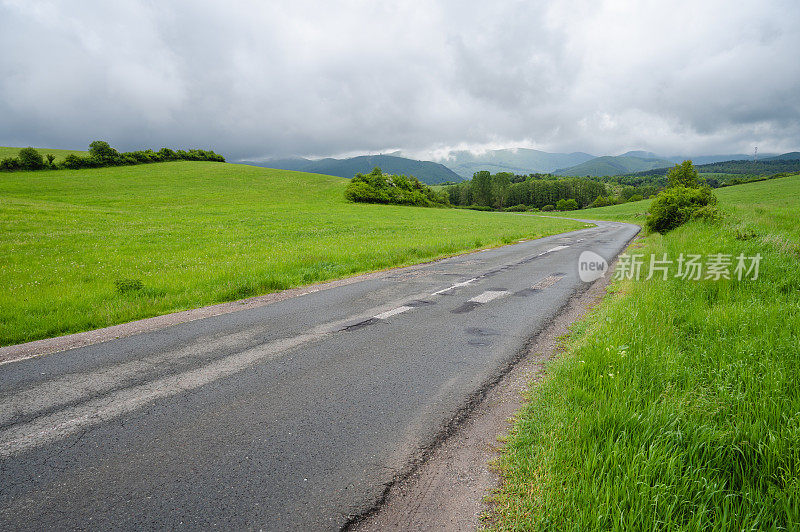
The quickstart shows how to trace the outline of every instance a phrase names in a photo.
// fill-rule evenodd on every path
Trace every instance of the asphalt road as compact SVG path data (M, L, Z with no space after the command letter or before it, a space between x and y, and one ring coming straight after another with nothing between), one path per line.
M222 528L282 530L337 529L381 499L385 487L422 455L513 362L528 342L584 285L577 276L578 255L587 249L611 260L639 230L633 225L599 222L596 227L388 272L374 278L248 309L59 353L0 365L0 529L65 529Z

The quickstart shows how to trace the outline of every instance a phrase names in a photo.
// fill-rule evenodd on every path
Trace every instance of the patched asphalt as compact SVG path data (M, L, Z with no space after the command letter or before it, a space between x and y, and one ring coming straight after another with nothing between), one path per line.
M79 528L116 529L220 527L277 530L337 529L378 503L391 482L408 471L512 364L532 337L550 323L569 300L587 286L578 279L578 255L588 249L610 260L635 236L638 226L600 221L596 227L469 254L276 301L271 304L210 317L45 356L0 365L0 521L5 529Z

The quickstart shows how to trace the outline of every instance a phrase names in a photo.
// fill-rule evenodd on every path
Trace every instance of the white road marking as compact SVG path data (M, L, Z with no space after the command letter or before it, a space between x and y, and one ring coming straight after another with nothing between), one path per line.
M405 306L401 306L390 310L374 316L374 318L381 319L386 319L395 315L400 314L407 311L412 309L414 307Z
M471 302L482 303L486 303L490 301L498 298L508 294L509 292L505 290L489 290L469 300Z
M550 249L543 253L549 253L557 251L568 248L570 246L568 245L561 245Z
M456 283L449 287L435 292L431 295L438 295L447 292L456 288L468 285L479 279L477 277L462 282Z

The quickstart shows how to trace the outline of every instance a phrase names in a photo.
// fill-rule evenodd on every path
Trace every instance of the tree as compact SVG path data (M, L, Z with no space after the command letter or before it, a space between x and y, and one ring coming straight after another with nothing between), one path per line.
M505 207L506 198L513 174L502 172L491 177L491 188L492 206L499 209Z
M479 171L474 174L472 180L471 185L473 201L475 205L491 206L492 192L491 175L489 171Z
M37 150L32 147L27 147L19 150L18 158L21 168L27 170L38 170L44 168L44 160L41 154Z
M683 186L689 188L696 188L700 186L698 171L694 167L691 160L684 160L681 164L677 164L667 172L668 187Z
M89 146L89 152L90 156L98 160L104 165L114 164L119 157L119 153L106 142L104 141L92 141Z

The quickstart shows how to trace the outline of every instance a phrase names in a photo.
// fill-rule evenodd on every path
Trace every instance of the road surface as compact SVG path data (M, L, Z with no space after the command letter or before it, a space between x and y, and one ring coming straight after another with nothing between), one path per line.
M577 276L578 255L586 249L612 260L639 230L635 225L601 222L595 227L392 271L360 281L245 310L202 319L50 355L0 365L0 529L65 529L222 528L281 530L335 530L379 502L388 484L411 468L514 362L529 341L584 285Z

